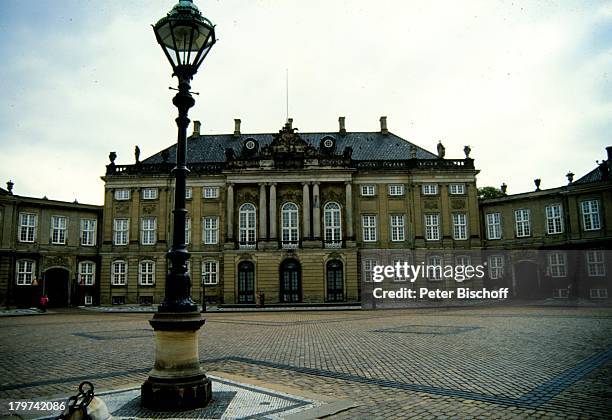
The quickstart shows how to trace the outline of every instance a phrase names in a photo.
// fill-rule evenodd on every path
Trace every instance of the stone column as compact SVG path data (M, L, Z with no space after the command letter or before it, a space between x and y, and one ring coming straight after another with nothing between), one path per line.
M321 235L320 233L321 229L320 212L320 201L319 186L319 182L313 182L313 201L312 205L313 217L313 235L315 239L320 239Z
M310 238L310 214L311 210L310 201L310 191L308 182L302 182L303 188L303 239Z
M352 196L352 186L351 182L345 182L345 211L346 233L346 239L353 239L354 235L353 217Z
M277 216L276 193L276 183L270 183L270 207L269 211L270 217L270 240L274 240L277 239Z
M267 210L266 187L266 183L260 183L259 202L259 236L260 240L264 240L267 236L267 223L266 225L267 217Z
M228 242L232 242L234 237L233 224L234 200L234 189L233 184L227 184L227 206L226 210L227 226L227 235Z

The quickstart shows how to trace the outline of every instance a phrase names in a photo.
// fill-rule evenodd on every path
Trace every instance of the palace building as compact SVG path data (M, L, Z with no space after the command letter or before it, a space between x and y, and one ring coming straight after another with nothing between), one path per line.
M403 139L387 130L386 117L380 117L380 130L376 132L348 132L341 116L338 131L325 133L299 133L290 119L277 134L246 134L241 132L240 120L236 120L234 133L221 135L202 135L197 120L187 143L187 159L190 172L187 182L187 207L189 217L186 230L191 258L189 268L193 282L192 295L195 300L228 305L255 304L257 293L263 293L266 304L352 303L360 300L360 279L371 277L373 266L410 258L409 251L416 249L468 249L480 246L481 240L476 183L477 170L466 146L464 159L448 159L440 143L436 155ZM165 278L168 268L165 254L171 242L171 210L173 206L173 180L170 174L175 158L174 145L146 159L129 165L116 164L113 153L104 178L105 193L101 249L101 304L157 304L163 299Z

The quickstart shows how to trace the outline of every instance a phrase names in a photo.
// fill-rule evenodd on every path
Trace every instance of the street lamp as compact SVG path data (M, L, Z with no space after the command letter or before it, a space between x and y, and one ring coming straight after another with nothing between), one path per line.
M178 91L172 102L179 109L176 121L178 128L178 136L176 154L176 166L173 170L175 178L175 195L173 243L167 257L171 266L166 279L164 299L150 323L155 331L156 339L155 365L141 389L141 404L147 408L160 411L186 410L205 406L212 398L211 383L200 366L198 354L198 331L205 322L191 296L191 280L187 270L187 262L190 256L185 243L186 210L185 205L186 175L189 171L186 166L186 139L189 122L188 111L195 103L190 91L190 82L216 40L213 24L203 16L192 0L180 0L168 13L153 26L156 38L172 66L174 76L178 77Z

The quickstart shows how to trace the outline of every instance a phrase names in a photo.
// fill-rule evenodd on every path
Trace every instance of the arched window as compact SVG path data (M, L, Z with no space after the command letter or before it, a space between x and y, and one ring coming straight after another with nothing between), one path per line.
M299 240L299 219L298 208L296 204L289 202L282 205L282 242L283 248L297 248Z
M149 260L139 262L139 284L145 286L155 285L155 262L150 260Z
M256 244L256 209L254 205L250 203L244 203L239 210L239 246L242 248L255 248Z
M329 202L324 207L324 227L325 231L324 234L326 248L334 248L341 247L342 236L341 227L341 212L340 205L335 202Z

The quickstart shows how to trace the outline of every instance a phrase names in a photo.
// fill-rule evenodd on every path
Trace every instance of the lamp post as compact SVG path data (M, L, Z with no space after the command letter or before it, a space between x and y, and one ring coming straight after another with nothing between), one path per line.
M173 69L173 75L178 78L178 91L172 102L179 109L176 121L178 128L178 137L176 151L176 166L173 170L175 178L175 206L173 212L173 241L168 257L171 267L166 279L164 299L150 323L155 331L156 341L155 365L141 389L141 403L144 407L158 411L172 411L192 409L205 406L212 398L211 383L200 366L198 354L198 331L205 322L191 296L191 280L187 270L187 262L190 256L185 245L185 231L186 215L185 202L186 176L189 171L186 165L186 139L189 122L188 111L195 103L190 91L190 82L215 42L214 25L203 16L192 0L180 0L168 13L153 26L156 38Z

